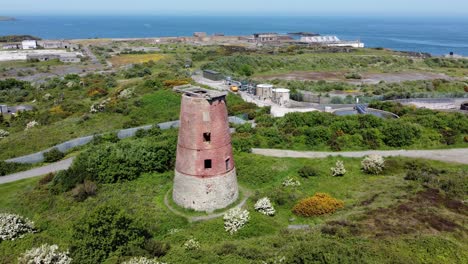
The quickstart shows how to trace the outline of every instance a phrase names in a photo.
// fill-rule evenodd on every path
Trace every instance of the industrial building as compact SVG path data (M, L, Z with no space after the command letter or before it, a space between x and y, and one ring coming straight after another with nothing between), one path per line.
M26 56L28 61L34 61L32 60L41 61L45 61L58 60L62 62L71 63L76 63L81 61L81 59L75 54L74 53L70 54L62 53L58 54L54 54L50 53L52 54L27 54Z
M337 36L303 36L300 38L300 42L310 44L320 45L332 47L349 47L360 48L364 48L365 44L357 40L358 41L344 41L340 40Z
M205 211L209 212L226 207L235 202L239 196L236 172L233 155L226 103L226 92L213 91L197 87L191 87L184 89L180 88L175 90L183 92L180 115L180 122L173 192L173 200L180 206L198 211Z
M21 49L21 44L15 43L8 43L10 44L5 44L1 47L4 49Z
M224 76L220 73L216 71L210 70L203 70L203 77L207 79L215 81L219 81L224 80Z

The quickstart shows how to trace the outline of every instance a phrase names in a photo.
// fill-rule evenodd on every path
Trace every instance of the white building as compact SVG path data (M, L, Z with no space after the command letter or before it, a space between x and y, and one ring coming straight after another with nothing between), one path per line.
M301 37L300 42L327 46L332 47L349 47L360 48L364 48L365 44L359 41L344 41L340 40L337 36L305 36Z
M35 40L25 40L23 41L22 42L22 49L36 49L37 47L37 41Z
M256 88L256 97L257 95L261 100L272 99L272 95L273 85L267 84L258 84Z

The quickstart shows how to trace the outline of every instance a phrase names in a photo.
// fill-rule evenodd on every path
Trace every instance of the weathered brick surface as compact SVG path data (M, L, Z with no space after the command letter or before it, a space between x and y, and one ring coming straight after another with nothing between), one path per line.
M212 99L201 96L183 94L182 99L176 166L176 174L174 182L173 197L174 201L181 206L199 211L210 211L226 207L237 199L238 195L237 179L233 156L226 103L224 96ZM211 160L211 168L206 167L206 160Z

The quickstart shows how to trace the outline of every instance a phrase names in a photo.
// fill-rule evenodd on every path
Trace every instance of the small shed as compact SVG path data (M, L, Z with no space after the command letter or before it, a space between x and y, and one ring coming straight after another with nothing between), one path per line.
M220 73L216 71L210 70L204 70L203 73L203 77L210 80L216 81L220 81L224 79L224 76Z

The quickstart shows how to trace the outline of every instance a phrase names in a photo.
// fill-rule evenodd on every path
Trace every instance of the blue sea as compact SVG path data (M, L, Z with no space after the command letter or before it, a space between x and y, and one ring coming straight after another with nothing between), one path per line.
M383 47L397 50L427 52L436 55L442 55L451 52L462 55L468 56L468 17L362 17L338 17L296 16L292 17L282 16L225 16L146 16L16 16L16 21L0 21L0 35L23 34L28 34L40 37L44 39L124 38L175 36L189 36L198 31L206 32L210 34L221 33L228 35L248 35L258 32L276 32L280 33L299 32L312 32L324 35L335 35L344 40L361 40L369 47Z

